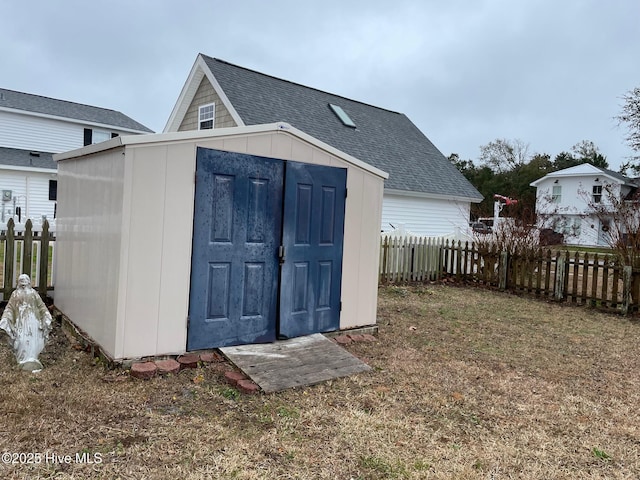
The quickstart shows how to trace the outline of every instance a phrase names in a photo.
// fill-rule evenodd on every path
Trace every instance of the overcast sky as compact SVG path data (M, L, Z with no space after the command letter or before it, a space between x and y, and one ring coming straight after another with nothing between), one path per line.
M480 146L498 138L520 139L530 145L530 152L557 154L583 140L594 141L614 169L632 153L623 141L625 130L612 118L620 112L621 95L640 84L640 0L414 0L323 0L319 1L215 0L112 0L108 2L80 0L3 0L0 21L0 87L118 110L161 133L198 52L271 75L406 114L445 155L456 152L464 159L478 159Z

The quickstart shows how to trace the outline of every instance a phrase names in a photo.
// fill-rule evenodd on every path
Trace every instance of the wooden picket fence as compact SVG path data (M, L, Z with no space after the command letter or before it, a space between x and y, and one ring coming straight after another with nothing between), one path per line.
M640 306L640 269L620 265L613 255L580 252L556 251L545 249L523 253L507 253L475 244L423 238L399 237L389 237L381 239L379 284L434 281L444 278L450 278L462 283L478 284L493 288L532 295L537 297L612 310L625 314L638 311Z
M48 291L53 290L53 278L55 235L49 231L49 224L47 220L43 222L41 231L34 231L32 220L27 220L23 229L17 229L13 219L9 219L5 229L0 231L0 257L2 264L0 271L0 280L2 284L3 301L7 300L17 284L17 279L20 274L25 273L29 275L32 281L32 285L40 294L43 298L47 296Z
M441 239L422 237L383 237L381 241L380 256L380 275L379 280L380 284L393 283L431 281L440 279L443 274L443 259L442 250L445 245L445 241Z

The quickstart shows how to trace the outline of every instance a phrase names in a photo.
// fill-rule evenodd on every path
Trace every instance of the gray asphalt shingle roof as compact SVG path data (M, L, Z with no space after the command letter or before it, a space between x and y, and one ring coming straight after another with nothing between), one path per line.
M616 172L605 168L599 167L595 167L601 170L602 172L619 180L625 184L630 185L634 185L634 180L626 176L619 172Z
M385 188L473 199L480 201L483 197L457 169L405 115L260 73L203 55L205 62L245 124L254 125L282 121L340 150L389 173L389 178L385 183ZM339 105L355 123L356 128L345 126L328 105Z
M44 168L54 170L58 169L56 163L52 158L52 153L34 151L17 149L12 148L0 147L0 165L7 165L21 167Z
M50 115L78 120L126 129L149 133L154 133L150 129L120 112L113 110L62 100L0 88L0 107Z

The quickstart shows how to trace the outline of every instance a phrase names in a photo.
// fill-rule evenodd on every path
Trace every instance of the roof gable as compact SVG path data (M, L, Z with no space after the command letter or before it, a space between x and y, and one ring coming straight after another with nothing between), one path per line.
M229 102L224 104L238 114L243 125L255 125L284 122L350 155L389 173L389 178L385 183L385 188L401 191L418 192L427 195L462 198L480 202L482 196L455 167L405 115L261 73L200 54L190 76L196 81L195 67L202 68L219 95ZM189 80L183 90L165 130L173 128L181 122L180 109L187 107L179 104L189 102ZM329 105L339 106L356 127L345 124Z
M595 166L589 163L583 163L565 169L552 172L531 183L530 185L536 187L545 181L556 178L569 177L581 177L604 176L616 183L625 185L634 186L633 180L618 172Z
M113 110L31 94L0 88L0 109L16 110L35 114L51 116L114 127L122 130L143 133L154 133L150 129L120 112Z

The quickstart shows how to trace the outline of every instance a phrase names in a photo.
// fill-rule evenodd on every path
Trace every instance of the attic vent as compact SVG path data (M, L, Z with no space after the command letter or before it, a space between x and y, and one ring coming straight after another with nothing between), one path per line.
M341 121L344 125L350 127L355 128L356 126L354 122L352 120L343 109L339 106L333 104L329 104L329 106L335 114Z

